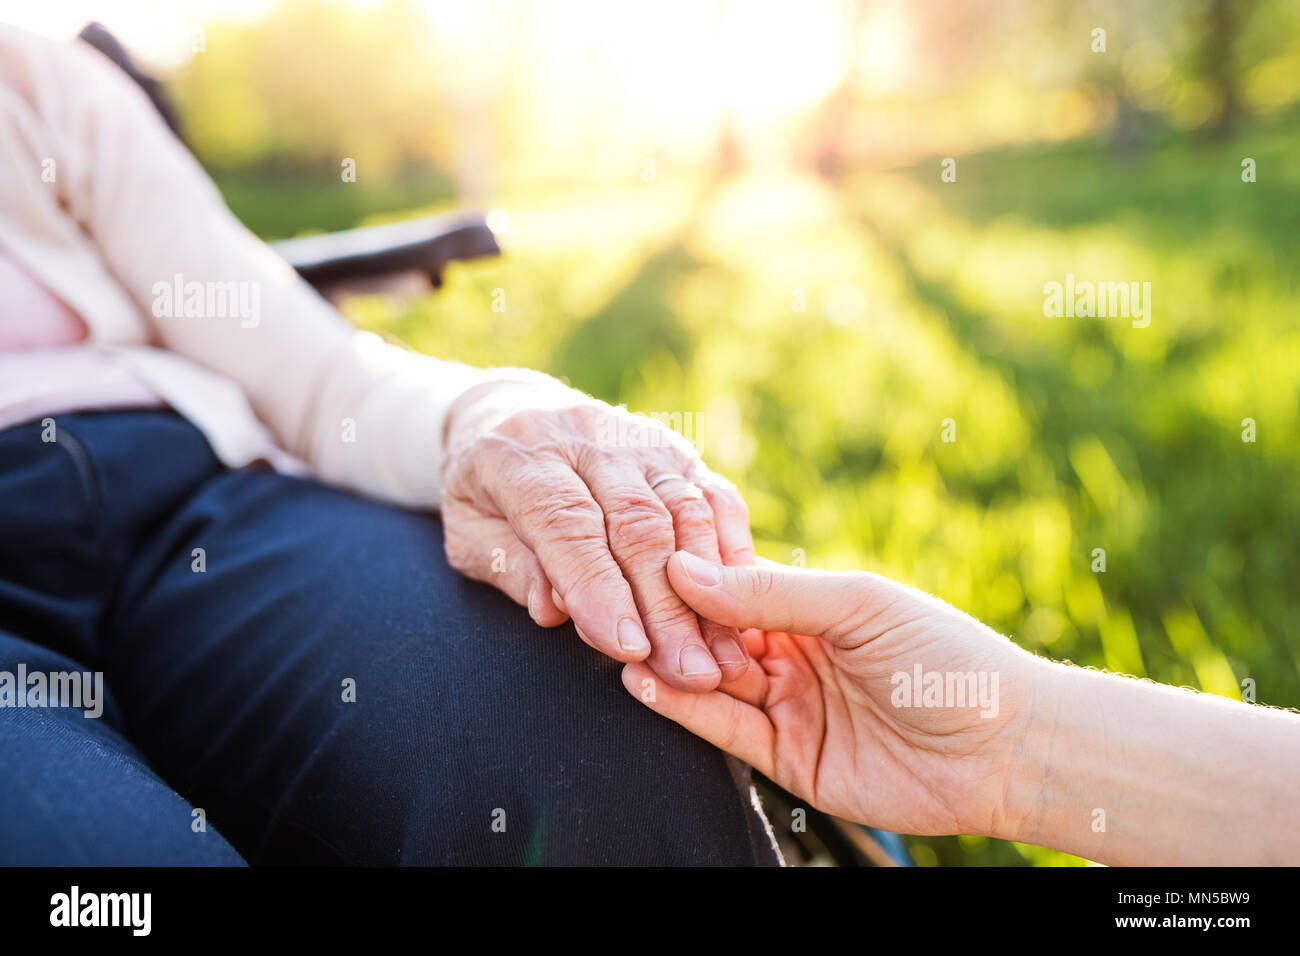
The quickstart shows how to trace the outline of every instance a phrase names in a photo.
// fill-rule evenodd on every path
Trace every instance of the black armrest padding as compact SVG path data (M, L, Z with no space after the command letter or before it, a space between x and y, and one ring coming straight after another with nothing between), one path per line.
M435 286L439 285L446 262L499 254L500 248L482 213L457 212L274 242L271 247L311 284L320 286L351 279L375 277L411 270L426 273Z

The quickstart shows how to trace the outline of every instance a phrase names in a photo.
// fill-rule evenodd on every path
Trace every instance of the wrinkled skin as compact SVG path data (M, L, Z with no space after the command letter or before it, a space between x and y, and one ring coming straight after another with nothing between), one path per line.
M657 420L634 415L559 385L508 384L470 390L449 412L446 440L447 452L441 507L448 560L462 574L492 584L526 608L537 624L552 628L571 618L583 641L621 662L643 661L670 686L700 693L742 676L750 660L737 629L699 618L671 589L665 563L680 548L717 562L748 564L755 557L746 506L734 486L709 471L688 441Z

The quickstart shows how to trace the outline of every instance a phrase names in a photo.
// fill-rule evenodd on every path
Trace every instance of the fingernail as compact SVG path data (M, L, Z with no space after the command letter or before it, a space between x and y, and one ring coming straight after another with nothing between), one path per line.
M717 666L712 656L701 646L691 645L682 649L679 658L679 662L682 674L687 677L711 675L711 676L719 674Z
M711 647L713 655L720 665L739 665L744 663L746 658L742 649L734 638L728 635L716 638Z
M721 583L720 567L685 551L679 551L679 556L687 573L694 582L703 587L714 587Z
M640 624L631 618L625 618L619 622L617 629L617 639L620 646L626 652L638 653L650 649L650 644Z

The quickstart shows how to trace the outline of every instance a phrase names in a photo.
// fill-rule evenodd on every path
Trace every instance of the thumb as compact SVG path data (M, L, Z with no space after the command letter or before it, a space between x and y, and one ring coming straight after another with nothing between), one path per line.
M801 569L772 564L726 567L679 550L668 560L667 573L675 592L699 615L724 625L820 636L835 644L862 643L851 639L889 599L889 580L865 572L835 572Z

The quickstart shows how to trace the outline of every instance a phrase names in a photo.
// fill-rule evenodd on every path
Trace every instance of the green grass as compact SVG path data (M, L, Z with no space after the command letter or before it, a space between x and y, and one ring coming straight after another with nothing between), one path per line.
M760 552L773 560L876 569L934 591L1038 653L1237 697L1249 677L1262 703L1300 706L1296 624L1300 574L1300 324L1300 209L1299 126L1248 129L1230 144L1209 148L1170 142L1128 155L1085 144L989 153L960 159L958 183L940 184L937 159L912 169L860 174L835 185L795 175L733 179L709 185L640 184L612 194L509 204L515 232L504 259L454 267L442 294L403 306L371 299L353 309L356 320L436 354L482 364L531 364L633 410L702 413L698 445L747 492ZM1044 319L1042 285L1065 275L1152 283L1153 321L1145 330L1120 319ZM976 838L914 840L919 860L943 863L1069 863L1064 855ZM1240 182L1242 156L1258 159L1259 182ZM940 441L943 420L955 420L957 442ZM1255 419L1258 441L1241 441L1245 418ZM1090 569L1096 548L1106 549L1106 573ZM491 311L495 289L506 290L506 312Z
M450 200L454 188L448 178L433 170L376 183L368 181L343 182L337 169L320 169L309 175L284 172L269 175L251 172L220 175L216 178L227 203L244 224L264 239L275 240L309 232L327 232L349 228L364 218Z

